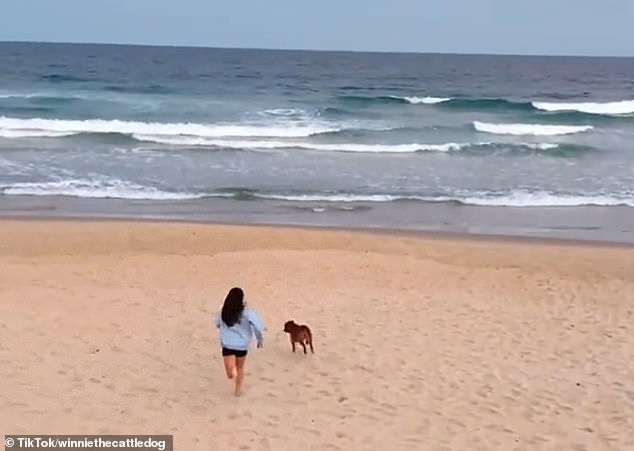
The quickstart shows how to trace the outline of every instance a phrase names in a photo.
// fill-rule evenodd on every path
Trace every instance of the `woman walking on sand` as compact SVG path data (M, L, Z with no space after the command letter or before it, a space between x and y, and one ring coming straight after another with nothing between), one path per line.
M263 338L264 324L254 310L245 308L244 293L241 288L233 287L226 296L221 312L216 317L215 322L220 334L220 339L225 370L228 378L235 380L235 395L240 397L244 375L244 367L248 350L252 339L252 334L256 336L258 349L263 346Z

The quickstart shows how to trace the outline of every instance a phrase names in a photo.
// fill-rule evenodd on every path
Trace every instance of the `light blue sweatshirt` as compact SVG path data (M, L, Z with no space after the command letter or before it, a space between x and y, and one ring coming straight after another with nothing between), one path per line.
M220 333L220 340L222 347L235 350L248 350L252 339L252 333L257 339L258 343L263 343L264 324L256 312L250 309L245 308L239 321L230 328L222 321L220 312L216 315L215 324Z

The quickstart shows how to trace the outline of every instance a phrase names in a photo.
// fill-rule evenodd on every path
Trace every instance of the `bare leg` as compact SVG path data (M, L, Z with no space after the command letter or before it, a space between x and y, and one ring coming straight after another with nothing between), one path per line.
M236 378L237 374L237 366L236 357L231 355L229 356L223 356L224 368L225 368L226 374L229 379L233 379Z
M242 392L242 385L244 378L244 368L246 360L246 357L236 357L236 365L237 375L235 381L235 396L240 396Z

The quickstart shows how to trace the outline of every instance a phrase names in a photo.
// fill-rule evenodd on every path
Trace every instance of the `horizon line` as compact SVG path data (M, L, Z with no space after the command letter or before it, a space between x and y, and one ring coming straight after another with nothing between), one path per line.
M326 49L312 48L296 48L236 46L217 46L202 44L165 44L106 42L54 41L32 40L0 40L0 44L29 44L52 45L67 45L141 47L160 48L195 49L220 50L276 51L281 52L300 52L333 53L380 54L409 55L437 55L470 56L515 57L567 58L588 58L611 59L633 59L634 55L610 55L576 54L556 53L550 54L528 53L463 52L421 51L393 50Z

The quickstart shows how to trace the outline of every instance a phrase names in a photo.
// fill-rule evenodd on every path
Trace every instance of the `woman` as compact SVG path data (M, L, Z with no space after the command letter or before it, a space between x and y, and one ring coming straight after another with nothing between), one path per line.
M235 396L240 396L244 377L244 365L253 334L257 337L257 348L263 347L263 337L264 325L256 312L245 307L243 289L234 286L229 292L226 297L220 313L216 317L216 326L219 330L225 370L228 378L235 380Z

